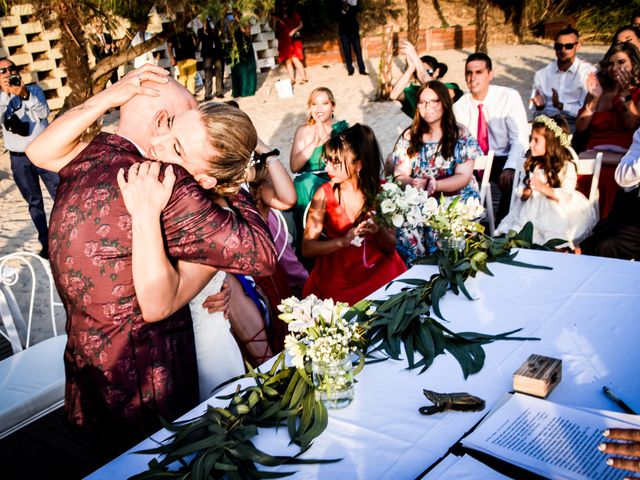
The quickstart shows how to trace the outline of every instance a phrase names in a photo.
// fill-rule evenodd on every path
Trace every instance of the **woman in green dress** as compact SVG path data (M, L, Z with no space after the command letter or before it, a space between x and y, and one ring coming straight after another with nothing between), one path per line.
M335 107L335 99L331 90L325 87L318 87L311 92L307 104L308 115L305 124L299 127L295 132L290 158L290 167L293 174L298 173L294 180L298 200L293 212L297 235L295 241L296 250L299 254L303 229L303 218L305 210L318 187L329 180L322 157L322 148L325 142L332 136L345 130L349 127L346 121L333 122L333 114Z
M237 57L231 56L232 98L254 96L257 85L257 80L256 63L249 23L241 24L239 20L239 13L235 10L234 15L235 22L234 41L237 48Z

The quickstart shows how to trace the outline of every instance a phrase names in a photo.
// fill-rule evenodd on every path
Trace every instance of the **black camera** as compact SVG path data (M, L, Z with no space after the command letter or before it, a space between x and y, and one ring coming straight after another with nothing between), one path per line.
M8 81L11 86L17 87L22 85L22 81L20 75L16 74L13 74L9 76Z

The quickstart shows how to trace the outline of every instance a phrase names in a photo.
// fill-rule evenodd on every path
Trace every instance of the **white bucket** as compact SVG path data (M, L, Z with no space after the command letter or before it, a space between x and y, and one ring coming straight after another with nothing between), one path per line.
M279 98L289 98L293 97L293 91L291 81L288 79L282 79L275 82L276 91L277 91Z

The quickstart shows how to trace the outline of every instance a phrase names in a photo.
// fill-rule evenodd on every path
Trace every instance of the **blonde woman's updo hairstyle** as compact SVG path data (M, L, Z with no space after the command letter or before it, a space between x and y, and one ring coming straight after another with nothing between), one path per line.
M332 92L329 88L325 87L316 87L310 94L308 99L307 104L308 113L306 123L308 125L315 125L315 120L312 116L310 112L311 107L316 96L320 93L325 93L328 97L333 107L335 108L336 104L335 98Z
M214 190L218 195L228 195L237 193L243 183L253 180L255 174L254 167L250 164L251 156L257 145L257 132L249 116L240 109L226 104L213 102L207 102L199 105L197 109L205 126L210 144L214 151L214 155L209 160L209 169L205 173L217 179L217 184Z

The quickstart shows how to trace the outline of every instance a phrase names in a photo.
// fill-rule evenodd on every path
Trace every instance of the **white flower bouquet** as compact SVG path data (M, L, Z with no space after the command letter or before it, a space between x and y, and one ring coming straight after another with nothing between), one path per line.
M407 184L404 190L396 183L390 181L382 185L382 189L377 198L376 203L376 209L378 222L382 225L387 227L406 228L415 228L424 224L425 218L427 213L426 209L428 196L426 191Z
M363 340L358 325L349 322L342 317L350 307L346 303L333 301L332 299L322 300L311 294L302 300L292 297L283 301L278 307L281 313L278 317L288 324L289 333L285 338L285 348L291 357L293 365L299 369L304 369L306 361L327 363L328 364L339 362L356 350L358 343Z
M283 301L277 308L282 312L278 317L288 324L289 333L285 338L285 350L291 357L293 366L306 378L309 370L312 374L312 382L315 392L316 399L321 400L327 408L343 408L350 404L354 396L354 376L364 365L364 356L362 352L363 336L362 327L348 321L343 317L350 307L345 303L318 299L315 295L311 295L302 300L292 297ZM351 356L351 352L357 352L360 359L358 368L354 371Z
M433 197L428 199L424 209L426 213L425 222L434 232L438 240L454 244L462 244L467 237L477 232L481 232L485 229L478 223L478 219L484 214L485 210L482 206L477 198L471 198L464 200L460 197L447 197L441 196L440 205Z

